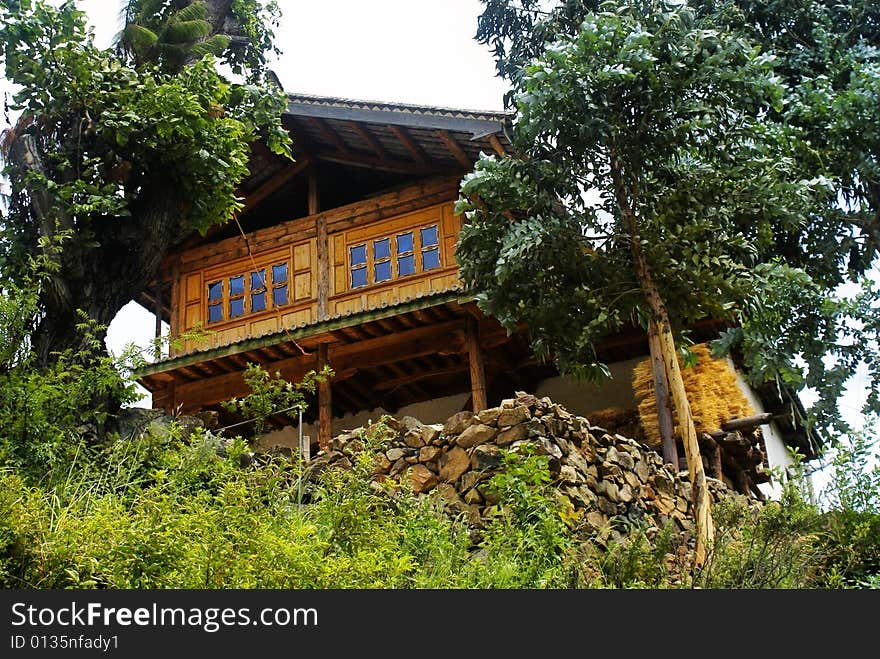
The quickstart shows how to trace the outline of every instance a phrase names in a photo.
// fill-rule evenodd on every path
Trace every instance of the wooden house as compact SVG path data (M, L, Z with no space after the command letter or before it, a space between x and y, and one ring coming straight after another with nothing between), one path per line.
M462 408L480 410L519 390L534 392L544 381L556 397L562 386L553 368L534 359L524 335L509 336L497 322L483 315L460 285L454 249L462 218L453 213L459 182L482 152L504 155L511 148L505 132L511 118L508 114L291 95L283 121L293 138L296 162L278 158L257 144L253 150L250 176L242 188L246 207L237 220L204 236L193 237L165 260L159 280L139 301L168 323L173 338L204 330L202 338L188 338L136 375L152 394L154 407L182 413L217 407L221 401L247 393L241 374L249 363L257 363L292 380L329 363L336 374L322 387L307 416L323 446L341 425L355 426L359 416L414 411L427 422L439 421ZM621 380L604 391L632 400L627 361L648 354L645 334L635 328L603 343L599 356L620 366ZM564 403L581 414L611 404L594 389L580 389Z

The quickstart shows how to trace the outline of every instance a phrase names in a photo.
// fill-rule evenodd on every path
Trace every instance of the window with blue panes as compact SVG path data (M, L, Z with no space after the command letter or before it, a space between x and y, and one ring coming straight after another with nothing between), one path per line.
M271 294L271 307L285 306L289 300L289 267L287 263L280 263L245 274L237 275L209 283L207 287L207 295L208 323L217 323L225 320L238 318L250 313L256 313L269 309L269 298ZM272 279L267 279L268 274Z
M440 252L439 229L438 225L431 225L389 236L376 238L368 242L349 247L349 264L350 288L354 289L412 275L418 272L436 269L442 266Z
M441 264L440 260L438 227L436 225L420 229L420 239L423 269L428 270L439 268Z

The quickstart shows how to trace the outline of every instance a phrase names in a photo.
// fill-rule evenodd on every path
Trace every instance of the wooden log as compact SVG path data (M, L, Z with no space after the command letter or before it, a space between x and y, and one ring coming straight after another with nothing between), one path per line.
M711 436L706 433L701 433L700 438L701 447L706 451L708 462L712 477L722 481L723 477L722 460L721 454L722 448Z
M730 432L741 430L750 430L767 423L780 415L769 413L764 413L756 415L734 419L728 421L721 424L721 431Z
M687 460L689 480L692 487L692 498L695 512L696 534L695 562L698 566L704 564L709 550L714 540L714 525L711 513L711 506L703 468L698 439L679 364L673 336L667 318L660 325L661 346L663 350L663 356L673 400L682 431L685 452Z
M659 327L655 321L651 321L648 332L650 353L654 382L655 399L658 415L658 420L662 443L662 452L664 463L675 465L679 464L677 448L673 434L673 423L668 381L664 365L659 334Z

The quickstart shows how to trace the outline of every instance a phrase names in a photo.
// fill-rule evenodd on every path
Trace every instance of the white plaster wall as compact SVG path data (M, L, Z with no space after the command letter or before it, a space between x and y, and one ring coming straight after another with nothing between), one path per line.
M785 475L785 470L794 463L774 422L760 426L763 436L770 469L779 468ZM735 367L728 356L729 366L735 371L737 383L746 398L756 414L762 414L765 410L760 400ZM771 482L759 484L759 489L769 498L778 499L781 494L781 488L780 484L771 480Z
M600 385L575 381L566 377L556 377L548 378L540 382L534 394L539 397L546 396L576 415L585 416L594 411L612 407L627 409L635 408L637 404L632 385L633 369L644 357L638 358L609 365L612 377L604 381Z
M469 398L469 394L460 394L422 402L403 407L393 415L399 418L405 416L413 416L425 424L442 423L455 413L461 411ZM368 425L387 413L382 407L367 411L363 411L353 415L348 413L341 418L333 418L332 431L334 436L342 432ZM258 444L265 449L276 446L296 448L298 440L297 430L295 426L285 426L283 429L266 434L258 440ZM306 422L303 426L303 435L309 438L313 454L317 451L317 426Z

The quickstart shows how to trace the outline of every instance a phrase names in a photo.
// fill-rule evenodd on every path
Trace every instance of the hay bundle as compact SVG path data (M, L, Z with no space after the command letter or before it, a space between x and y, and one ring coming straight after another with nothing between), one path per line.
M722 423L731 419L755 414L737 383L735 374L728 360L711 358L708 346L699 343L691 348L698 360L695 366L682 369L682 375L697 432L710 432L719 429ZM633 372L633 388L636 396L643 433L646 443L657 448L662 442L659 431L659 424L655 399L651 359L638 363ZM681 434L674 414L675 427L674 433L680 440Z

